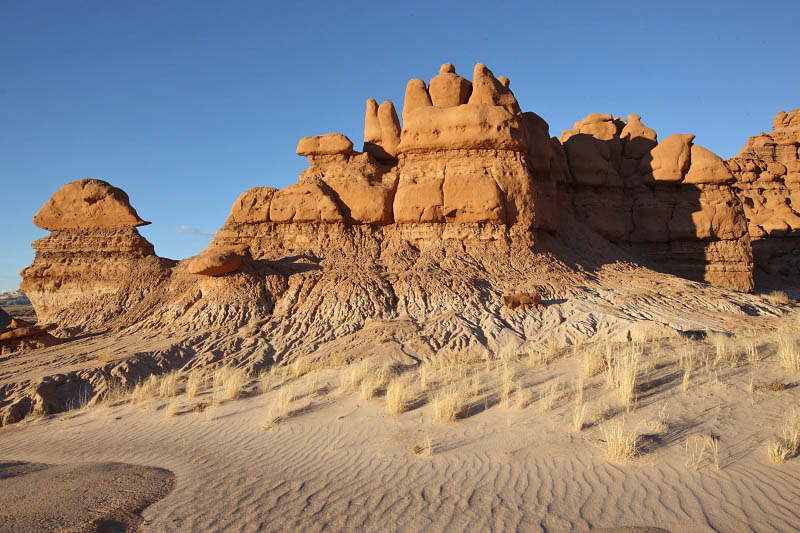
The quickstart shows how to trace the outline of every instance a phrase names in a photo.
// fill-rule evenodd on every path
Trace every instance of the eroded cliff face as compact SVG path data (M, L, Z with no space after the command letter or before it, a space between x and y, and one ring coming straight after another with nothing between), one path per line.
M781 111L775 118L772 132L751 137L737 156L725 161L736 179L735 187L742 200L751 238L757 272L771 276L790 277L800 274L800 108L788 113Z
M654 268L688 278L744 291L753 290L751 245L742 205L733 186L734 178L721 159L708 150L693 143L694 135L676 134L658 142L656 132L643 125L638 115L629 115L627 121L610 115L592 114L575 124L574 129L565 131L561 138L569 162L571 199L576 215L606 238L637 256L647 259Z
M460 76L448 63L430 80L412 79L407 86L400 120L392 102L366 101L363 151L359 152L345 135L333 133L300 139L296 152L310 162L295 184L279 190L260 186L244 192L233 205L229 216L205 253L178 263L160 258L135 228L143 223L123 192L99 180L80 180L61 188L36 216L34 222L53 233L33 244L38 252L33 264L23 271L23 285L42 321L81 329L178 327L186 329L241 326L255 322L287 320L303 306L321 329L359 328L370 318L411 314L421 320L430 313L466 312L462 303L473 299L453 291L454 287L499 301L499 294L547 286L522 263L536 264L544 234L588 246L588 256L606 250L593 264L604 265L621 247L627 260L641 258L656 269L743 291L753 289L750 234L784 235L795 221L790 203L778 199L797 182L797 113L780 116L770 140L750 141L754 149L727 164L683 133L662 140L634 114L626 120L593 113L559 139L550 136L548 124L533 112L522 112L506 77L496 77L483 64L476 64L471 81ZM758 219L757 201L789 210L780 229ZM473 277L465 279L462 272L443 273L438 265L457 257L479 266ZM788 257L794 249L787 243L781 252ZM503 274L514 259L514 274ZM736 193L744 190L744 208Z
M134 228L148 223L141 219L131 206L125 193L103 181L92 179L81 179L60 188L34 217L34 223L41 228L51 230L51 234L33 243L36 254L33 264L22 271L23 282L20 287L30 300L41 323L54 322L66 327L76 326L99 329L142 299L152 287L167 277L171 261L156 257L153 246Z

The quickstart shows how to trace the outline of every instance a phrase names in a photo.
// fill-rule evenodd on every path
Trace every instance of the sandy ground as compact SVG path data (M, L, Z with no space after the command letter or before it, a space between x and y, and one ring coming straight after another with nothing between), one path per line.
M573 406L567 393L548 410L535 398L553 378L568 383L583 364L576 350L544 366L529 366L523 361L514 362L520 399L530 390L531 403L504 405L496 397L502 366L482 372L481 390L464 418L448 424L434 424L427 390L420 392L410 412L389 414L382 396L365 401L356 393L339 392L337 385L343 369L325 369L299 378L277 377L265 393L256 379L247 384L243 397L200 411L196 406L210 403L214 392L208 390L196 398L154 399L145 403L90 407L22 422L0 429L0 456L6 460L58 463L113 461L164 468L176 473L175 490L143 511L141 531L462 531L467 530L578 531L637 526L659 527L671 531L794 531L800 529L800 457L777 465L768 461L764 443L775 435L786 412L800 400L796 376L788 375L769 353L757 367L744 364L698 368L684 392L666 346L662 355L644 361L636 408L628 413L619 407L601 375L585 380L586 426L580 433L569 428ZM607 460L603 427L619 420L640 436L640 455L632 461L618 465ZM287 387L295 391L294 415L264 430L265 413ZM688 445L707 434L719 442L718 469L710 452L690 467ZM754 375L757 383L782 382L782 391L760 387L754 397L747 385ZM411 450L429 440L432 456L415 455ZM662 409L669 414L666 426L655 427ZM174 417L166 416L170 402L178 410Z
M52 466L38 463L0 462L0 531L19 533L50 531L77 531L120 532L135 531L141 522L141 518L137 513L168 493L174 485L174 476L167 470L116 463L84 463Z

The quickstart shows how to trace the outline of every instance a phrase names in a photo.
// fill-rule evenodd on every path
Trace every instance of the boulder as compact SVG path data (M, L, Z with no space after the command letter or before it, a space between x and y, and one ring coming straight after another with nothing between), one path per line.
M53 231L58 230L135 227L149 224L149 222L142 220L130 204L126 193L104 181L93 179L81 179L64 185L50 198L33 218L34 224L43 229Z
M208 249L192 259L188 266L189 273L207 276L219 276L233 272L239 269L242 264L242 256L234 250L223 248L218 248L214 249Z
M234 203L226 223L245 224L255 224L269 221L269 214L272 198L277 189L269 187L255 187L243 192Z
M696 145L692 145L690 151L690 164L687 172L682 182L690 184L718 184L732 182L733 176L721 158L704 147Z
M689 168L691 155L691 145L695 136L691 134L674 134L661 141L657 146L650 151L649 155L642 158L640 168L644 174L649 174L655 181L668 182L681 182Z
M451 63L446 63L441 66L439 74L430 80L429 91L432 103L435 107L454 107L467 103L472 89L472 83L464 78L455 73L455 69Z
M306 156L332 155L336 154L347 155L353 153L353 143L345 136L339 133L329 133L324 135L301 138L296 149L297 155Z
M472 92L468 102L471 105L478 105L483 104L503 107L512 114L520 114L521 112L519 105L515 97L509 88L498 81L490 70L483 63L478 63L475 65L472 86Z
M534 293L514 293L512 294L502 295L501 300L504 306L512 310L522 306L536 306L540 304L542 300L541 295Z
M280 223L319 222L329 223L345 222L345 218L339 206L328 188L322 181L310 181L298 183L277 191L273 195L270 207L270 221Z

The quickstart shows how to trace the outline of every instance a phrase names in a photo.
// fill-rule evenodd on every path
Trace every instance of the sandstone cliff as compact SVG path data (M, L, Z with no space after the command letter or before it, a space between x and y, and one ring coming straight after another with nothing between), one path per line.
M592 114L575 124L574 129L565 131L561 138L569 162L571 198L576 215L597 230L601 235L637 256L645 258L654 268L685 277L745 291L753 290L751 247L742 205L732 185L734 179L721 159L703 147L693 143L694 135L676 134L658 142L656 132L643 125L638 115L629 115L627 121L610 115Z
M736 179L735 187L742 200L753 247L755 263L758 272L771 276L793 277L800 273L800 108L787 113L781 111L775 118L772 132L751 137L736 157L727 160L727 164Z

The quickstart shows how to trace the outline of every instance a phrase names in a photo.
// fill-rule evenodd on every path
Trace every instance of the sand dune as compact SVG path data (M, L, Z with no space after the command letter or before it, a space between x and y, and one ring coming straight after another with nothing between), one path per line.
M98 406L27 421L0 429L0 458L65 464L77 461L114 461L165 468L176 473L175 491L143 511L142 531L461 531L465 530L580 531L602 528L657 527L672 531L790 531L800 528L797 506L800 489L800 473L796 459L777 466L768 462L763 446L788 406L798 404L797 388L766 394L751 405L745 392L748 370L734 367L699 376L688 393L681 393L675 384L642 395L634 412L610 414L644 436L643 453L631 463L619 465L606 460L600 421L592 422L594 412L609 409L602 392L602 376L587 381L588 428L578 434L569 429L570 403L564 400L545 413L534 404L521 409L501 406L490 395L474 404L467 418L450 424L432 424L431 408L423 397L420 407L399 415L388 414L382 397L365 401L356 394L335 391L340 369L324 370L287 383L273 391L260 395L255 380L247 386L243 399L222 402L210 415L190 409L211 399L209 391L192 400L180 396L175 417L165 416L168 400L152 400L144 405ZM718 471L707 454L696 469L688 467L685 444L695 434L715 434L721 445ZM284 387L293 387L298 395L295 415L267 430L261 427L267 408ZM574 355L521 373L521 382L534 388L556 375L567 379L578 363ZM669 400L669 429L654 432L650 428L665 400ZM432 457L416 456L408 450L431 438ZM783 374L770 364L759 371L763 380Z

